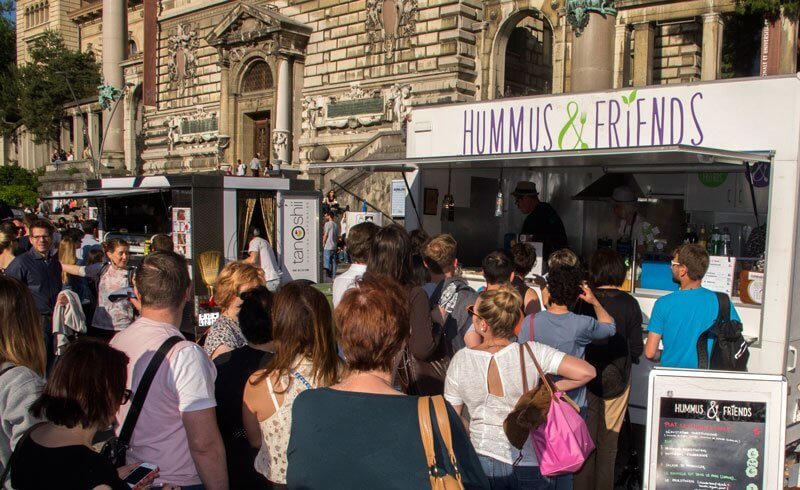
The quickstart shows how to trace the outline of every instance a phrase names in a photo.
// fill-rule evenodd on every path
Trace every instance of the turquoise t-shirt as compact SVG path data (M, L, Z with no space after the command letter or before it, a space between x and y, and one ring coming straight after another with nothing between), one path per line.
M715 293L705 288L679 290L658 299L654 305L647 331L662 335L663 349L661 357L661 366L665 367L686 368L698 368L697 347L697 341L700 335L712 325L718 316L719 304ZM732 320L741 321L731 301L730 316Z

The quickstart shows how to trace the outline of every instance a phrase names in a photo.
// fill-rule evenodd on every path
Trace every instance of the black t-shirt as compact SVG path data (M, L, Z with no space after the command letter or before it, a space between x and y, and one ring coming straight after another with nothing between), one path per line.
M129 490L129 486L120 479L113 465L93 450L85 446L75 445L53 448L46 447L38 444L29 437L18 445L10 471L12 487L18 490L37 490L51 488L65 490L88 490L104 484L109 486L114 490Z
M607 378L614 366L622 366L627 355L631 360L636 363L643 352L642 312L636 299L626 292L615 289L595 289L594 293L600 303L615 320L616 334L608 339L595 341L586 347L585 360L595 367L598 374L588 385L588 389L597 396L603 397L603 377ZM579 301L576 313L595 317L594 308L583 301Z
M550 254L554 251L567 247L567 237L563 223L553 207L547 203L540 202L533 211L526 217L520 234L526 234L533 235L534 241L539 241L543 243L543 256L541 259L546 261Z
M266 366L274 354L245 346L217 356L213 361L217 370L217 377L215 382L216 412L217 420L226 450L228 470L231 488L246 488L250 489L267 488L267 483L263 476L256 472L253 465L258 450L251 447L246 437L242 420L242 405L244 389L248 378L256 371Z
M431 488L418 423L417 409L418 397L346 392L325 388L303 391L295 400L293 407L291 435L287 452L288 460L287 483L289 488L300 489L410 489ZM451 407L447 403L454 451L465 488L490 488L463 424ZM436 463L452 474L443 444L436 428Z

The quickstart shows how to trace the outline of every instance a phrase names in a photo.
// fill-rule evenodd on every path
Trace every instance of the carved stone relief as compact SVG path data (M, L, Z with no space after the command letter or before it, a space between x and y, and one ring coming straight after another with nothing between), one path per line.
M218 127L217 112L206 112L202 106L198 106L193 114L185 115L177 115L170 117L163 122L167 129L167 142L169 152L173 151L177 145L203 144L218 139Z
M395 84L391 88L383 90L365 90L355 81L348 91L338 96L308 96L304 98L302 115L303 125L303 130L313 136L320 130L324 129L333 130L354 130L360 127L368 127L387 122L393 122L393 126L397 129L401 128L411 110L412 89L410 84Z
M400 40L414 34L416 26L416 17L418 10L418 0L367 0L366 5L367 12L366 25L368 40L367 53L375 53L381 46L383 49L385 61L391 61L394 57L394 53L398 49Z
M195 76L197 60L196 55L196 51L199 46L199 41L196 32L189 23L185 23L178 27L173 35L169 37L168 42L169 52L168 67L169 79L182 95L185 90L192 82Z

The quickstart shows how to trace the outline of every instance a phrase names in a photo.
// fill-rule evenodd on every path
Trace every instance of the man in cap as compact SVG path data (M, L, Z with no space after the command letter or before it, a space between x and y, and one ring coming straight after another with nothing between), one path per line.
M528 181L519 181L512 193L518 208L526 216L520 235L533 235L533 241L543 242L543 254L545 258L553 251L568 247L565 229L562 221L553 207L547 203L540 201L535 183Z

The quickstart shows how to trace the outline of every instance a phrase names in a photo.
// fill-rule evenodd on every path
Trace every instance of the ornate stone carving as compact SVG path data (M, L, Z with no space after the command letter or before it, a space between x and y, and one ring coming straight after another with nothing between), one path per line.
M366 25L368 39L367 52L372 53L382 44L385 61L391 61L401 39L406 38L414 34L416 26L416 17L418 10L418 0L367 0L366 5L367 12Z
M395 129L401 129L406 123L411 110L411 96L412 88L410 84L400 85L401 84L396 84L391 87L390 91L391 111Z
M176 115L168 118L163 123L167 128L167 142L169 152L173 151L176 145L203 144L217 139L219 126L216 112L206 112L202 106L198 106L194 113L186 115Z
M168 38L168 45L170 53L168 63L168 71L170 80L178 89L181 94L191 83L195 76L197 59L195 52L199 46L199 42L197 37L197 33L188 22L178 27L175 33Z
M410 111L412 87L407 84L403 85L397 84L386 90L365 90L357 83L353 83L348 91L338 97L324 96L308 96L303 99L303 130L313 136L321 129L338 130L347 129L354 130L359 128L372 126L386 122L394 122L395 129L401 129L405 122Z
M224 36L224 41L231 44L236 43L243 43L262 38L274 30L274 25L244 13L233 22Z
M273 129L272 142L273 160L277 162L284 163L279 161L281 156L288 147L289 131L283 130Z
M588 24L591 12L596 12L602 15L616 15L617 11L614 7L614 0L566 0L566 4L565 8L567 21L572 27L575 32L576 36L580 36L585 28Z

